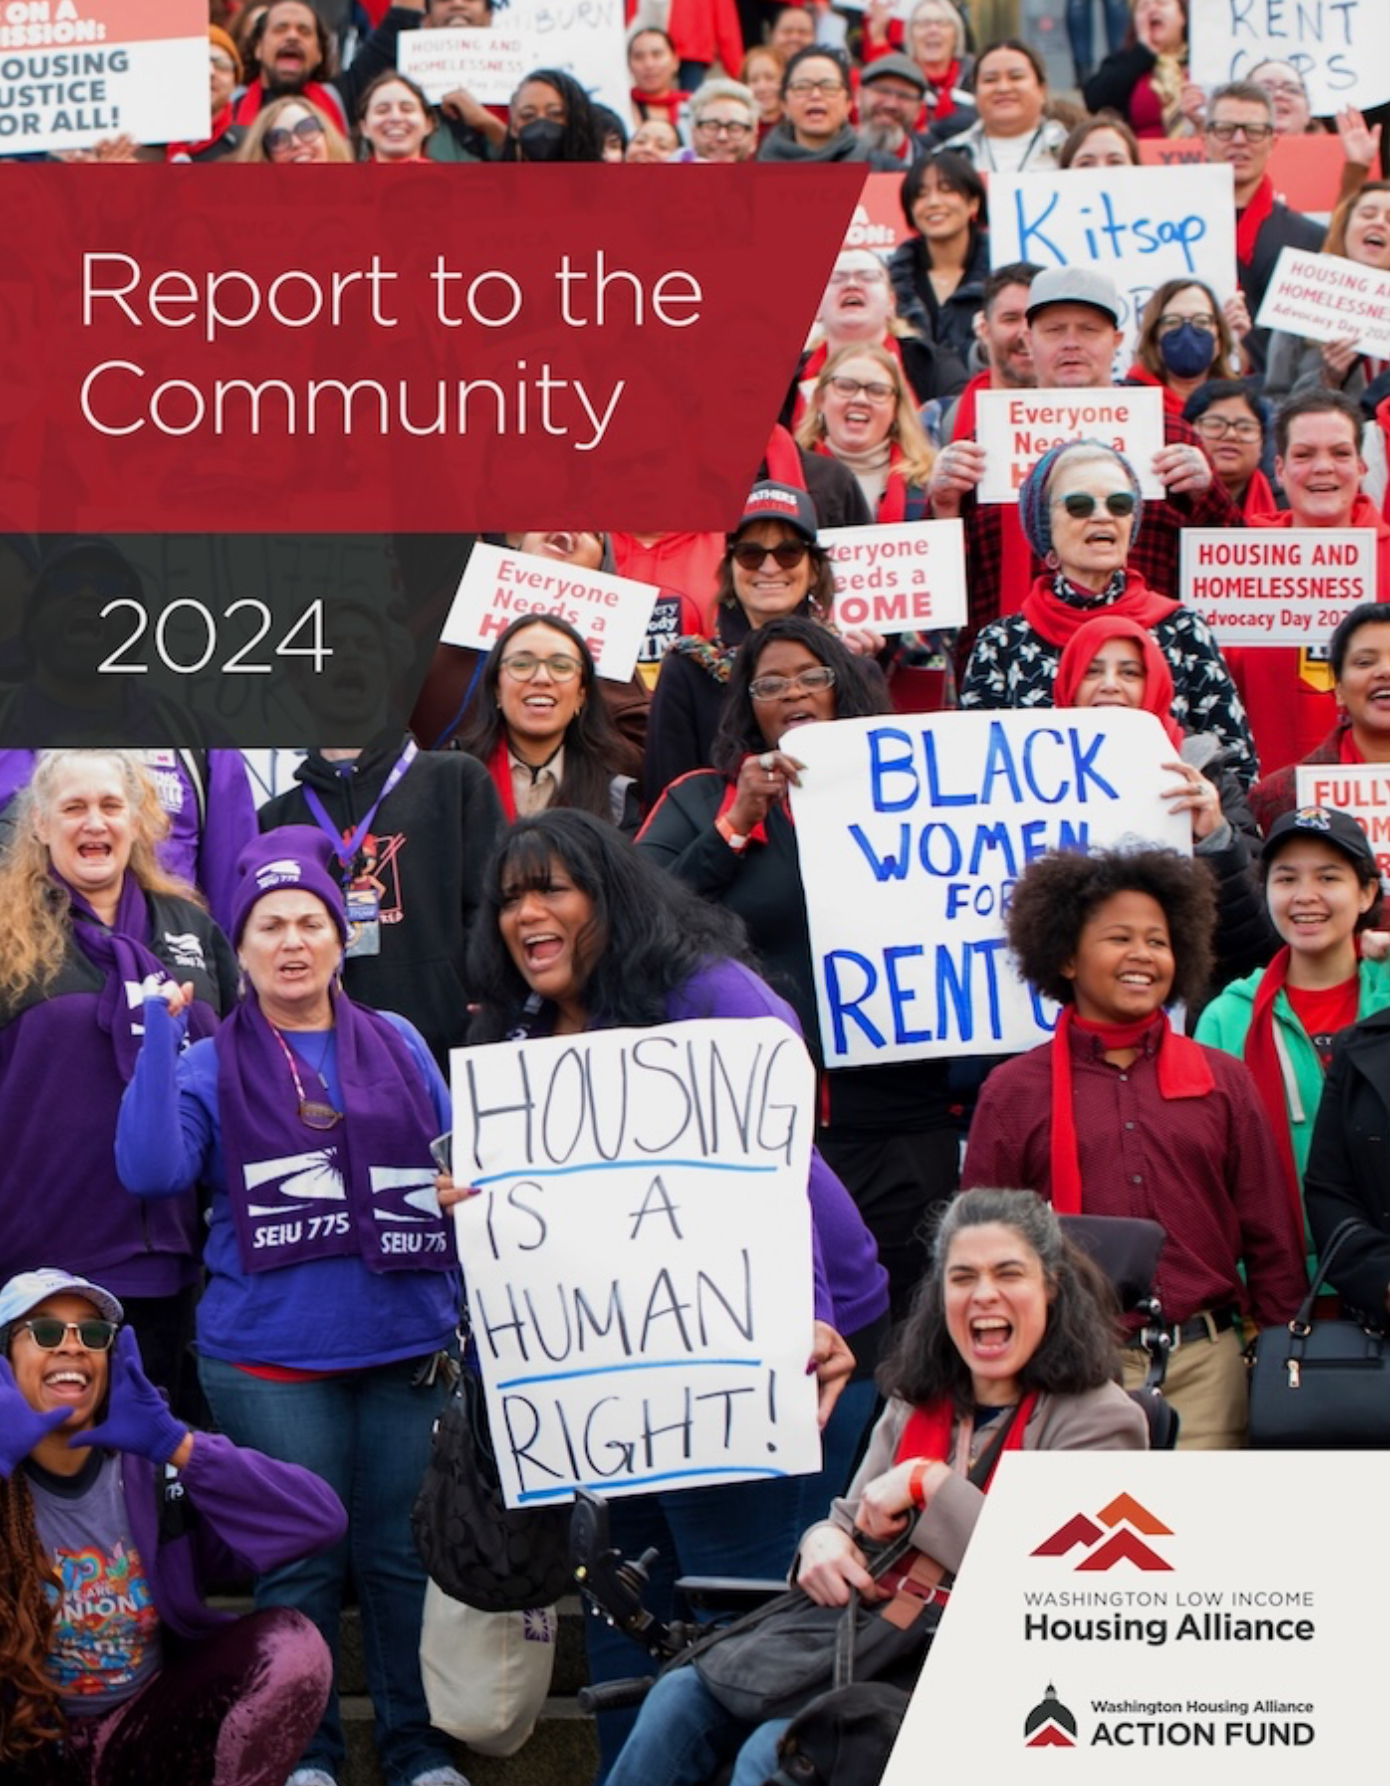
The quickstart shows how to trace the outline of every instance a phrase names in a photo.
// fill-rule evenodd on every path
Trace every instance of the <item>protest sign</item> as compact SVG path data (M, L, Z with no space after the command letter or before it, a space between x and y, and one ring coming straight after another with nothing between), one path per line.
M863 190L844 240L843 249L868 248L886 257L913 233L906 220L900 202L903 174L892 172L872 172L865 178Z
M1274 646L1319 644L1358 603L1376 600L1377 574L1375 531L1358 528L1244 528L1235 530L1185 529L1181 532L1180 599L1208 624L1220 645Z
M526 613L561 616L584 635L600 676L626 682L632 675L658 593L656 586L480 543L472 551L442 633L441 643L489 649L512 621Z
M1277 200L1302 213L1327 216L1335 201L1346 159L1339 136L1332 133L1276 136L1267 168ZM1138 144L1142 164L1165 167L1206 164L1202 137L1172 138L1142 138Z
M1364 830L1375 852L1377 863L1383 875L1390 872L1390 765L1368 763L1354 764L1324 764L1304 763L1296 766L1295 780L1297 806L1327 806L1349 813Z
M869 628L885 634L916 630L928 631L963 626L968 621L963 522L955 520L830 528L819 533L820 542L830 556L835 584L835 621L840 626Z
M623 0L510 0L502 17L507 28L525 36L535 47L537 59L534 65L572 74L593 100L615 110L624 120L631 114L630 81L626 58L626 27Z
M795 756L806 766L791 799L811 936L824 1058L828 1066L860 1066L879 1061L1013 1052L1048 1040L1053 1021L1050 1009L1019 980L1008 959L1003 923L1014 887L1026 864L1051 850L1147 844L1191 851L1190 820L1170 813L1159 793L1174 780L1160 769L1175 753L1155 716L1133 710L1092 710L969 712L856 719L800 726L795 731Z
M481 1193L457 1207L456 1230L502 1484L511 1507L569 1498L576 1485L614 1495L721 1480L804 1474L820 1467L815 1381L805 1373L813 1319L811 1214L807 1191L815 1075L802 1040L778 1018L745 1020L710 1020L493 1045L453 1051L453 1174Z
M990 175L990 242L992 267L1026 259L1042 266L1091 267L1104 273L1115 282L1121 303L1124 365L1131 358L1139 320L1152 292L1169 279L1187 277L1205 282L1222 302L1237 293L1233 183L1230 168L1220 165L1084 169Z
M1366 110L1390 98L1390 9L1380 0L1205 0L1192 10L1189 28L1189 79L1208 90L1233 80L1247 79L1258 64L1272 59L1293 64L1305 82L1313 115L1326 116L1350 105Z
M466 91L481 104L505 106L528 72L539 65L532 43L523 32L513 29L443 29L405 32L398 41L398 68L419 84L433 103L458 90Z
M1353 337L1360 352L1379 359L1390 358L1390 274L1339 256L1318 254L1287 247L1281 249L1274 273L1255 319L1257 326L1285 331L1315 341L1328 342Z
M986 453L986 470L976 492L979 502L1016 504L1020 488L1033 466L1052 446L1081 438L1096 439L1124 454L1137 473L1144 496L1162 499L1165 489L1151 468L1154 456L1165 445L1162 394L1157 387L1122 387L1107 388L1007 390L981 390L976 397L976 440Z
M204 139L210 130L207 10L204 0L23 0L0 9L0 154L13 155L83 148L122 134L147 144Z

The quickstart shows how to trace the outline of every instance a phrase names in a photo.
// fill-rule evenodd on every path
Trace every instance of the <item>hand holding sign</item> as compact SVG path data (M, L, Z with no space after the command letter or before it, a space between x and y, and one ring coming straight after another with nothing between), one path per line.
M1162 765L1163 769L1179 775L1182 779L1175 785L1163 790L1162 796L1173 813L1186 812L1190 813L1194 841L1200 841L1210 835L1224 822L1218 789L1194 767L1179 761L1169 761Z
M1200 448L1188 444L1176 443L1164 447L1153 456L1152 469L1163 485L1167 494L1199 494L1211 485L1213 474L1211 465Z
M932 512L937 519L954 519L959 517L964 496L975 490L984 476L987 462L985 448L973 440L959 440L948 445L938 457L933 467L928 493Z

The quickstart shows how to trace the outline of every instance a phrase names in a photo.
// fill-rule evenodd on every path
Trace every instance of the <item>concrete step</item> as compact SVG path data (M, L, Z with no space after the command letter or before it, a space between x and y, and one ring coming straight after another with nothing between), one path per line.
M595 1773L598 1754L593 1721L580 1711L575 1699L563 1696L550 1699L532 1736L516 1755L504 1759L474 1754L461 1744L454 1745L454 1764L473 1786L586 1786ZM372 1739L372 1712L369 1699L352 1695L340 1701L348 1755L339 1786L384 1786Z

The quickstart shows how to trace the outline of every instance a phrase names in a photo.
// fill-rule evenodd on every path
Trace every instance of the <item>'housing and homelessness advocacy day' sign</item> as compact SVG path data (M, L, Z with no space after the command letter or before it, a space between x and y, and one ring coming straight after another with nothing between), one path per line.
M1299 764L1296 769L1296 797L1298 806L1327 806L1348 812L1364 830L1372 846L1382 875L1390 874L1390 765L1366 763L1365 764Z
M815 1379L806 1375L813 1321L811 1214L807 1191L815 1076L803 1042L786 1024L771 1018L710 1020L500 1044L452 1052L454 1178L482 1192L457 1208L456 1227L503 1490L511 1507L570 1498L575 1485L613 1495L722 1480L803 1474L820 1468Z
M1273 646L1323 644L1334 627L1358 604L1377 599L1376 538L1373 529L1253 528L1182 530L1179 598L1208 624L1220 645Z
M657 586L481 543L474 545L441 635L441 643L489 650L509 624L530 611L538 620L559 615L584 635L600 675L621 682L631 678L658 594Z
M1054 1016L1019 979L1008 957L1003 923L1015 883L1028 863L1051 850L1151 844L1190 852L1190 821L1170 814L1159 793L1175 779L1160 769L1174 750L1155 717L1138 711L1064 709L874 717L798 726L786 746L806 767L791 796L807 907L824 1055L827 1066L859 1066L887 1060L1015 1052L1048 1040Z
M465 90L482 105L506 105L529 71L540 65L528 34L518 29L452 29L405 32L398 40L397 61L400 71L415 80L435 104L454 91Z
M141 144L205 139L210 126L206 0L14 0L0 7L0 156L88 147L104 138L128 135Z
M1157 387L1121 386L1110 388L1070 388L982 390L976 396L976 441L986 451L986 469L976 491L979 502L1017 504L1020 488L1034 465L1054 446L1081 438L1096 439L1122 453L1136 470L1144 496L1162 500L1165 488L1152 469L1153 456L1164 447L1163 394Z
M818 536L831 561L835 587L834 610L837 625L871 628L883 634L946 629L965 625L968 617L963 522L949 520L824 529Z
M1190 80L1210 91L1226 82L1246 78L1263 60L1291 62L1303 77L1314 116L1329 116L1348 105L1367 110L1390 98L1390 9L1383 0L1202 0L1190 9Z
M1287 247L1282 249L1255 323L1323 343L1352 337L1361 352L1378 359L1390 359L1390 274L1340 256L1311 253Z

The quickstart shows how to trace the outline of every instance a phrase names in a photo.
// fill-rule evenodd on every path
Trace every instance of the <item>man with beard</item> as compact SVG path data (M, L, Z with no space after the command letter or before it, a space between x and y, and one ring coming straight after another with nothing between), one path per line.
M870 63L860 76L860 141L873 157L887 157L895 166L906 167L924 152L924 142L911 130L926 96L927 84L921 70L909 56L893 52Z
M501 146L507 130L507 107L486 107L467 89L459 88L443 96L438 105L442 123L427 139L425 153L428 160L446 162L484 161ZM493 29L494 20L491 0L425 0L421 30Z
M248 41L248 86L234 106L234 122L239 125L249 125L269 100L288 95L308 98L323 108L345 134L349 132L361 96L376 75L396 67L397 41L402 30L414 29L420 22L425 0L395 0L374 32L366 39L349 70L332 74L333 50L328 31L308 0L272 0Z
M1037 264L1025 261L1007 264L994 270L985 282L983 307L975 318L976 352L984 359L984 370L974 375L961 394L946 412L941 427L941 437L946 443L958 437L973 438L976 423L975 398L980 389L1024 389L1037 385L1026 313L1032 281L1042 269Z

